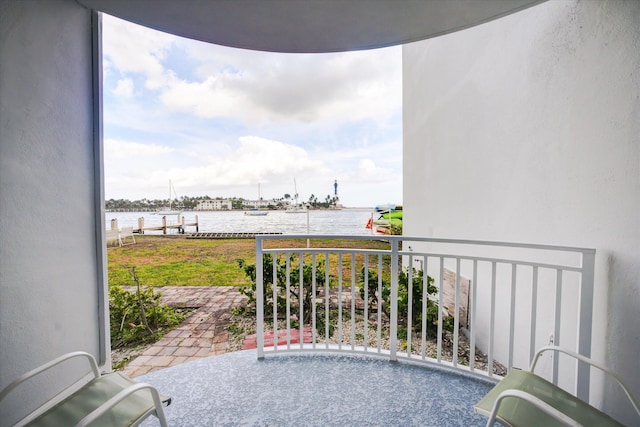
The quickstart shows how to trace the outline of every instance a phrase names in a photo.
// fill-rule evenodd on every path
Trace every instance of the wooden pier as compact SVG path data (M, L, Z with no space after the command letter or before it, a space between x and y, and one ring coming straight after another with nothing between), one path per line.
M195 222L186 222L184 216L179 216L177 222L172 222L167 220L167 216L162 216L160 225L145 225L145 221L144 217L138 218L138 226L133 228L133 232L139 234L143 234L147 231L161 231L167 235L167 231L173 229L177 230L179 234L185 234L185 227L195 227L195 232L198 233L199 229L198 215L195 215ZM117 219L111 219L111 229L118 229L118 223Z
M197 232L189 235L186 239L253 239L257 235L276 235L283 234L278 232L270 233L262 233L240 232Z

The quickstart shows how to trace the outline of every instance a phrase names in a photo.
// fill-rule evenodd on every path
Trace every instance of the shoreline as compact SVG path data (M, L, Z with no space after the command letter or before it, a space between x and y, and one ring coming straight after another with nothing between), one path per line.
M347 211L374 211L375 207L343 207L341 208L309 208L308 212L316 212L320 211L324 212L328 211L332 212ZM129 214L133 213L150 214L156 216L176 216L174 215L158 215L155 210L114 210L106 209L105 213L111 214L116 213L125 213ZM244 212L249 209L231 209L229 210L189 210L181 211L181 214L187 213L188 214L197 214L202 212L231 213ZM286 209L259 209L269 212L286 212Z

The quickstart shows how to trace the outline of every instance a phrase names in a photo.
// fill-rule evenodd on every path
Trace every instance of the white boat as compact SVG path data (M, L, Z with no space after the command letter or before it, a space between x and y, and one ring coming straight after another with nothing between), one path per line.
M244 215L249 216L266 216L268 213L268 211L263 211L259 210L256 208L244 212Z
M172 200L173 195L177 200L177 195L173 186L171 180L169 180L169 207L163 207L151 214L162 215L180 215L183 211L183 207L180 203L175 207L173 207Z
M295 203L287 208L285 211L287 213L307 213L308 209L306 205L302 204L301 205L298 201L299 194L298 196L297 186L295 178L294 179L294 187L295 191L294 196Z
M249 210L244 212L244 215L249 216L266 216L268 213L268 211L259 210L258 206L256 205L255 207ZM260 189L260 184L258 184L258 201L261 200Z

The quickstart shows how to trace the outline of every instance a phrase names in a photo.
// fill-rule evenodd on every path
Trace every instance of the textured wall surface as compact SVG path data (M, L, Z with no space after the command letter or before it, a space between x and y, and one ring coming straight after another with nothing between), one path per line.
M21 374L67 351L82 350L99 355L98 283L100 275L96 245L96 215L94 205L94 181L92 58L91 13L72 0L26 1L0 1L0 361L0 389ZM16 400L3 404L0 424L5 425L29 402L44 396L60 378L47 377L45 384L24 391Z
M598 249L593 354L622 374L636 372L640 350L640 327L637 322L640 305L640 40L640 1L552 1L470 30L404 46L404 234L411 235L540 243L590 247ZM620 394L600 391L607 407L632 426L638 422L621 403ZM640 397L640 376L625 376L636 395Z

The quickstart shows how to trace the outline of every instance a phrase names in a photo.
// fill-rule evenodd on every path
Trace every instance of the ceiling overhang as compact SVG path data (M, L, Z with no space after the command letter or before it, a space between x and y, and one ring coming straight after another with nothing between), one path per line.
M293 53L314 53L359 50L391 46L430 38L478 25L533 6L547 0L76 0L85 6L132 22L165 32L202 41L233 47L265 51Z

